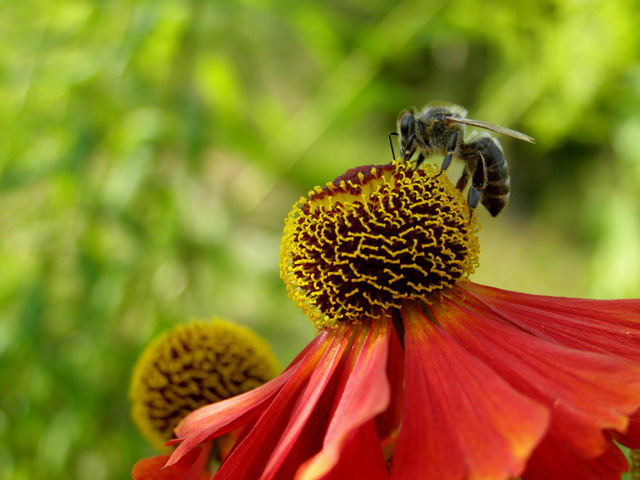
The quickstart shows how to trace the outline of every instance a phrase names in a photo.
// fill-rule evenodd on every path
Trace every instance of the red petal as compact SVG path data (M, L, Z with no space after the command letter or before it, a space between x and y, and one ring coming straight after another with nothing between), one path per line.
M272 453L263 473L265 479L276 477L279 469L295 445L300 435L310 418L338 367L343 361L343 355L349 345L349 335L351 328L345 329L346 335L339 344L327 351L327 356L318 364L304 389L301 393L292 411L287 413L289 420L285 424L284 432ZM261 428L260 423L255 428ZM276 439L272 437L274 445ZM315 434L320 435L321 431Z
M169 461L169 465L176 463L191 450L206 441L229 432L261 413L265 408L292 378L301 379L305 374L309 374L309 365L317 362L327 348L327 332L321 332L297 358L287 370L273 380L253 390L229 399L203 407L189 414L176 428L176 434L181 437L178 441L184 440L172 455Z
M440 328L436 326L414 305L407 305L403 310L406 356L406 380L403 422L393 458L392 478L401 479L430 478L441 480L458 480L464 478L480 478L488 480L499 480L522 473L528 456L544 434L548 425L548 413L545 408L516 391L490 368L465 350Z
M161 480L168 479L166 480L178 478L173 473L167 470L163 472L161 472L169 458L169 454L155 457L140 459L134 466L132 470L132 476L133 480L152 480L156 479Z
M493 312L535 336L568 346L582 350L619 355L638 364L640 360L640 300L594 300L558 297L539 296L507 291L462 281L458 285L489 307Z
M166 455L143 459L137 462L133 468L132 473L133 480L207 480L212 476L207 470L208 461L210 456L211 444L209 443L200 448L192 450L189 455L184 457L181 463L172 467L165 467L170 456Z
M386 411L376 417L375 421L382 447L385 453L385 458L391 458L392 453L400 426L402 415L404 388L404 352L394 328L390 340L387 367L387 378L390 384L390 398L389 405Z
M330 332L330 341L323 345L322 357L315 356L302 364L296 373L282 388L272 403L265 409L248 434L239 442L216 474L216 479L251 480L258 478L272 478L271 475L277 473L277 468L288 456L295 445L295 441L316 405L333 373L342 360L342 355L350 344L345 335L347 328ZM265 466L271 457L270 471L264 472Z
M612 435L615 440L629 448L634 449L640 449L640 410L638 410L630 417L629 424L627 431L623 434L617 432L613 432Z
M432 307L434 314L443 327L468 351L489 365L519 391L539 402L547 405L552 414L552 421L559 423L553 430L565 436L565 441L570 442L585 455L593 457L598 455L605 449L605 437L601 430L610 429L625 431L628 423L628 414L636 410L640 404L640 369L619 357L575 350L538 338L512 325L486 308L469 298L455 301L445 299Z
M640 367L624 359L632 359L630 346L639 347L633 330L635 301L604 301L612 310L611 317L602 320L597 317L603 314L603 306L596 301L589 301L532 296L515 293L513 305L509 301L511 293L467 283L455 296L455 304L448 300L433 306L434 313L445 329L469 351L488 364L514 387L536 400L548 405L552 415L552 424L544 440L533 453L523 477L533 479L571 480L576 478L617 479L627 463L610 440L607 429L615 429L623 433L629 427L627 434L614 433L614 438L633 446L639 439L640 427L637 416L629 423L629 417L640 405ZM612 353L607 354L606 343L590 337L603 328L598 322L604 323L607 336L612 342ZM477 294L489 291L491 295Z
M321 477L311 477L326 480L343 480L348 479L355 480L359 479L374 480L388 480L389 476L384 458L381 453L379 438L373 421L369 421L349 434L341 449L337 464L330 472ZM304 476L295 479L305 478Z
M558 440L556 436L550 435L539 445L522 476L522 480L619 480L628 467L626 459L617 446L611 442L606 447L605 452L594 458L582 458L576 455L569 446Z
M387 357L391 325L387 322L370 327L359 335L351 350L347 364L342 373L341 386L334 400L336 405L324 439L322 450L301 468L296 478L307 480L321 478L339 463L342 467L346 462L342 461L343 446L349 436L386 409L390 398L390 392L386 369ZM352 436L350 444L352 453L365 449L371 451L354 464L359 468L378 465L376 470L386 476L386 469L375 428L367 435L356 435L355 439L363 436L368 444L360 446ZM372 435L375 436L375 444L372 448ZM362 474L360 478L372 478Z

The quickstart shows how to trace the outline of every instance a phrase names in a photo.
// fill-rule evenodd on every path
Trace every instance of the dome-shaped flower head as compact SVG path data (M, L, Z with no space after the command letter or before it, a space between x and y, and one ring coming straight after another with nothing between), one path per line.
M628 467L614 440L630 447L640 447L640 300L604 301L533 296L482 286L468 280L478 261L477 227L459 191L435 169L415 170L398 162L386 166L354 168L296 203L286 222L281 252L281 275L292 298L318 327L318 334L280 376L253 391L200 409L187 416L176 429L179 445L167 464L186 467L198 445L243 426L241 434L214 479L351 479L504 480L517 477L528 480L614 480Z
M256 388L275 377L279 371L278 362L266 342L249 329L221 319L216 319L207 322L196 320L180 325L156 338L144 351L135 366L131 381L130 396L132 403L132 416L141 433L160 451L169 451L163 444L174 438L173 430L186 415L202 406L223 400ZM194 449L189 466L183 469L162 469L170 456L164 455L142 460L135 465L132 473L134 480L207 479L212 477L208 470L209 459L212 454L217 461L225 457L235 440L228 434L214 443L208 442L199 449Z

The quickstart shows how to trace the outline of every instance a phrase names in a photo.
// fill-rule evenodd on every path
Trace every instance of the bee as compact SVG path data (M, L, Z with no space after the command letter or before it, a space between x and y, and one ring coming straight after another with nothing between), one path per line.
M415 168L418 168L426 156L436 154L445 155L441 168L441 172L445 171L449 166L454 155L465 162L465 168L455 187L462 191L471 177L471 183L467 195L467 202L471 213L480 201L492 216L496 216L505 206L510 194L510 179L508 167L499 141L489 134L477 135L466 141L464 137L466 124L472 126L502 134L531 143L536 143L533 138L520 132L501 126L466 118L467 110L459 105L435 102L427 104L419 113L415 108L404 109L399 115L397 121L397 134L399 138L402 159L407 163L417 153Z

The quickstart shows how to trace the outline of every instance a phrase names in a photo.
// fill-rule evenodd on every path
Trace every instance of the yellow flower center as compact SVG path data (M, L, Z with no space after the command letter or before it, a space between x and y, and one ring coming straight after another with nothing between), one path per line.
M131 383L130 396L133 403L132 416L142 433L157 447L162 450L163 443L173 437L173 430L186 415L202 406L234 396L256 388L279 374L278 362L266 342L249 329L223 320L216 320L211 322L195 321L179 326L157 339L148 346L136 364Z
M400 306L406 300L428 301L433 292L451 287L459 280L471 275L477 265L479 248L476 234L478 227L459 191L433 167L416 171L398 161L388 165L359 167L350 170L322 188L318 187L296 203L286 221L281 248L280 272L290 296L319 328L336 327L338 322L356 322L374 319Z

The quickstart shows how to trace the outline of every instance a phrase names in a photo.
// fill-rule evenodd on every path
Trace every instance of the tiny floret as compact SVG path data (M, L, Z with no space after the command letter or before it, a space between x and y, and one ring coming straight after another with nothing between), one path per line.
M281 248L280 270L290 296L319 328L336 326L340 322L358 322L374 319L391 309L398 309L406 300L420 300L428 302L434 293L451 287L472 273L477 265L478 252L477 225L460 193L447 178L434 168L415 170L399 161L388 165L358 167L349 171L324 187L317 187L295 204L286 222Z

